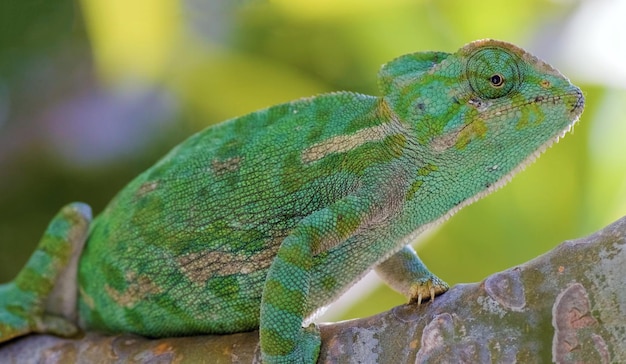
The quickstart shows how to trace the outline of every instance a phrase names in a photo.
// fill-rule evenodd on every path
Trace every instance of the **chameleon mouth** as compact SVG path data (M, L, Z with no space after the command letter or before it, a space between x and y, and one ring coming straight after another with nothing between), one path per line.
M508 105L504 107L495 109L485 113L480 114L482 118L487 118L501 115L512 110L521 108L526 106L550 103L557 106L564 98L569 105L571 101L572 107L568 111L571 115L572 123L582 113L584 106L584 97L581 90L575 87L573 91L554 95L545 94L537 96L532 100L519 104Z
M572 108L570 111L570 113L574 114L575 117L578 117L582 112L583 111L585 102L583 94L581 90L580 89L576 89L575 91L576 99Z

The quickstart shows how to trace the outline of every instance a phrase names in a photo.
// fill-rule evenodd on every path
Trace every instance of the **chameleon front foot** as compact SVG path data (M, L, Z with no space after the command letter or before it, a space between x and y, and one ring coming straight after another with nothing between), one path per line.
M431 302L434 301L435 296L439 295L447 291L449 289L449 285L436 276L432 275L426 278L421 279L417 282L411 287L411 294L409 304L418 303L416 304L420 305L424 299L430 299Z

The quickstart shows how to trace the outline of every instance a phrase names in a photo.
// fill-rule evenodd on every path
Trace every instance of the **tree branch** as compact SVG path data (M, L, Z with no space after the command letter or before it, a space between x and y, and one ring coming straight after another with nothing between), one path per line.
M372 317L321 326L323 343L319 363L423 363L548 362L569 363L574 362L597 363L626 362L626 280L626 216L615 223L588 237L563 243L550 252L521 265L493 275L479 283L457 285L433 302L421 305L403 305ZM61 363L70 361L99 362L118 361L201 362L240 363L250 363L255 356L258 337L256 332L221 336L205 336L151 340L130 335L104 336L90 332L80 339L64 339L46 335L32 335L0 345L0 362L32 362Z

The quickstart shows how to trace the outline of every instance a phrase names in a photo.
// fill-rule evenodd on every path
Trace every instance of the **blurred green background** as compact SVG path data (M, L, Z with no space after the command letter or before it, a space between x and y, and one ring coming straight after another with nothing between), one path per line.
M381 64L403 54L423 50L454 51L469 41L481 38L496 38L516 43L556 66L582 88L587 99L586 110L574 131L503 189L465 209L448 222L421 237L415 248L432 271L451 284L478 281L493 273L521 263L547 251L564 240L584 236L626 214L626 65L626 26L618 15L626 13L624 1L531 0L519 1L300 0L262 1L143 0L3 0L0 4L0 281L10 280L29 257L51 217L65 203L77 200L89 203L97 213L121 187L191 133L222 120L293 99L340 89L378 95L375 76ZM332 320L370 315L404 302L403 298L368 276L322 319Z

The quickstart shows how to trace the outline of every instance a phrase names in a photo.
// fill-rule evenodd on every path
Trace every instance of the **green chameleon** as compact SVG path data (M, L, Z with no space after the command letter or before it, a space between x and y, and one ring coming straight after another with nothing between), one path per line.
M92 223L90 208L82 203L69 204L52 220L34 254L14 281L0 286L0 342L32 332L72 335L81 329L113 333L127 332L152 337L244 332L260 328L261 359L266 363L315 362L320 350L320 334L310 319L372 268L392 287L418 304L448 290L448 285L429 271L409 245L419 233L501 186L571 128L583 111L584 95L554 68L512 44L493 40L479 40L465 46L455 53L427 52L404 55L383 66L378 76L382 97L346 92L330 93L275 106L210 127L190 137L124 188Z

